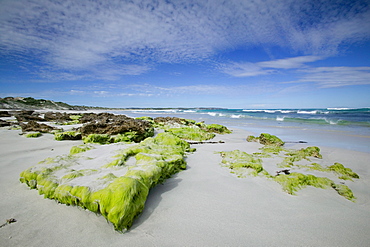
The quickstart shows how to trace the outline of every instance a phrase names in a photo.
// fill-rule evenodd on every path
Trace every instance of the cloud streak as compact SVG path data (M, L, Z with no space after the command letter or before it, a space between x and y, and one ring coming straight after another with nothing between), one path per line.
M237 63L235 62L227 64L220 64L218 69L223 73L236 77L250 77L269 74L274 73L282 69L295 69L305 67L307 67L306 63L314 62L325 58L318 56L300 56L298 57L294 57L290 58L259 62L255 63L243 62Z
M370 67L320 67L316 68L312 68L301 71L306 73L302 78L293 82L304 83L314 83L318 85L322 88L328 88L348 86L361 85L370 85Z
M363 40L370 36L370 12L366 1L353 1L348 7L348 1L338 1L334 4L325 1L313 6L310 1L300 0L277 1L273 0L259 1L232 0L226 1L217 0L207 1L167 1L163 0L153 1L91 1L83 0L79 1L23 0L16 1L4 0L0 12L0 51L2 55L33 64L35 71L46 78L59 77L66 80L87 79L93 78L115 80L126 75L138 75L151 70L159 63L189 63L203 61L212 58L220 52L238 47L252 47L257 45L285 47L301 53L323 56L337 54L339 45ZM265 68L280 69L288 69L311 61L299 60L279 60L257 64L239 64L239 68L229 70L229 74L240 74L240 76L249 76L267 74L273 72ZM316 60L313 55L300 58ZM306 13L317 13L310 16Z

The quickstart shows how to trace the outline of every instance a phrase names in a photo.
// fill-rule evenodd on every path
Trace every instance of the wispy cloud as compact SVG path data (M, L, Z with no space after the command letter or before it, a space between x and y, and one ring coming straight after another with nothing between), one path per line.
M306 67L306 63L314 62L323 59L323 57L317 56L300 56L297 57L267 61L259 62L256 63L242 62L237 63L235 62L227 64L222 64L218 66L220 71L229 75L237 77L248 77L269 74L273 73L280 69L295 69L299 68Z
M370 85L370 67L317 67L303 70L302 72L305 73L299 80L292 82L304 83L313 83L317 84L320 88L327 88L347 86L360 85Z
M314 5L308 0L297 1L293 0L283 1L270 0L264 1L229 0L195 1L137 0L129 1L81 1L21 0L15 1L5 0L0 3L0 51L2 55L12 57L20 63L27 61L32 63L36 72L47 78L57 77L67 80L98 78L100 79L115 80L125 75L137 75L149 71L158 63L187 63L211 58L220 51L237 47L251 47L256 45L285 47L304 54L328 55L337 54L339 45L363 40L370 37L370 13L367 1L343 1L335 5L326 0ZM265 68L286 69L311 61L280 60L258 64L234 64L234 69L225 67L225 72L237 76L252 76L273 72Z

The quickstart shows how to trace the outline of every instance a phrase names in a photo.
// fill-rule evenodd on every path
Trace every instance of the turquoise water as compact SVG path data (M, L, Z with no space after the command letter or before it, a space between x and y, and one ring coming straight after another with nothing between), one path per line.
M161 110L157 109L145 110L135 110L115 111L112 113L123 114L133 117L146 116L156 117L163 116L178 117L192 119L208 123L216 123L224 125L230 128L237 128L246 130L255 135L265 132L277 135L285 141L306 141L311 145L337 147L365 152L370 152L370 108L327 108L323 109L224 109L177 109Z

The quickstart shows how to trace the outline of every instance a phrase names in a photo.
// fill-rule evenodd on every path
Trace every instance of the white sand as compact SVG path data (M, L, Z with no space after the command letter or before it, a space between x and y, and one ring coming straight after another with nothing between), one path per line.
M223 139L225 144L214 144L192 145L198 150L187 158L188 168L150 191L145 209L129 231L123 234L114 231L113 227L103 217L77 207L67 206L48 199L43 199L36 190L30 190L26 185L19 182L19 173L46 158L68 153L71 146L81 144L79 141L54 141L52 134L33 139L18 136L19 131L0 129L0 224L5 223L6 219L15 218L17 222L0 228L0 246L368 246L370 240L370 154L338 149L320 147L325 160L329 163L340 162L360 175L360 179L354 182L346 182L357 198L357 202L353 203L340 196L333 190L326 190L309 187L298 192L298 196L291 196L282 191L280 185L272 181L257 177L238 178L227 169L219 165L221 158L215 151L229 151L238 149L252 153L258 150L259 144L245 142L247 132L239 130L230 135L218 136L216 140ZM301 144L289 145L299 148Z

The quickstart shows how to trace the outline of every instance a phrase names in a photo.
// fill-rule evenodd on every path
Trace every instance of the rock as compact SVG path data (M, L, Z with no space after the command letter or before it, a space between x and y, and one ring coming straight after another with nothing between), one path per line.
M37 121L46 121L42 118L38 116L40 115L38 114L31 110L32 111L27 111L23 110L25 111L19 111L14 114L14 115L18 122L22 122Z
M11 116L8 111L0 111L0 117L11 117Z
M136 119L130 118L124 115L116 115L108 113L102 113L100 114L85 114L81 117L80 122L85 124L78 130L83 136L87 136L91 134L105 134L112 135L123 134L129 132L136 133L132 141L137 142L141 141L148 137L154 136L154 129L151 123L147 121Z
M26 124L23 123L21 124L22 132L35 132L48 133L55 130L61 130L45 124L40 124L35 121L30 121Z
M71 121L70 114L66 113L54 112L48 112L44 114L44 120L48 121L63 122Z
M154 119L154 121L155 123L165 125L163 124L169 125L178 124L182 125L185 124L186 120L181 118L173 117L158 117Z
M283 146L284 144L284 143L281 139L276 136L269 134L265 133L261 133L259 137L259 140L260 144L264 145L268 145Z
M284 146L283 145L285 144L281 139L276 136L266 133L261 133L259 137L255 137L251 135L247 137L246 141L247 140L249 142L258 142L263 145Z
M4 127L11 126L11 123L0 119L0 127Z

